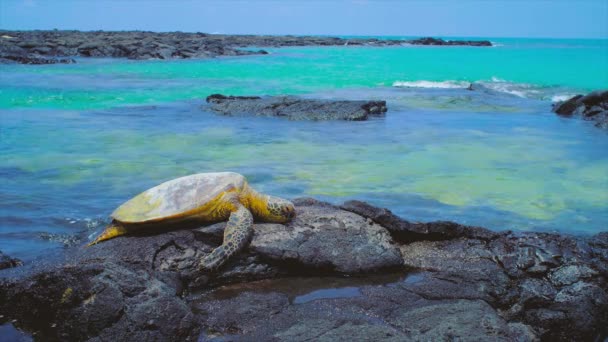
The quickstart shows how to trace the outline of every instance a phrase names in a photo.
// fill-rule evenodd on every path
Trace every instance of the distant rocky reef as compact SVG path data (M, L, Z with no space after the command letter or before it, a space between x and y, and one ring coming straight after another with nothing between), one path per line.
M0 31L0 63L43 64L66 63L74 63L73 59L64 57L116 57L140 60L151 59L207 58L221 56L233 56L257 54L268 54L263 50L242 49L253 46L262 47L364 45L371 46L389 46L409 44L418 45L437 45L492 46L491 42L485 40L479 41L447 41L435 38L425 38L410 40L397 40L349 38L306 36L232 35L207 34L203 33L124 31L115 32L97 31L84 32L78 31Z
M585 120L594 122L596 126L604 129L608 129L608 90L602 90L598 91L595 91L584 96L582 95L576 95L568 100L556 103L553 106L553 111L560 116L569 117L579 117Z
M476 46L489 47L493 46L491 42L486 40L473 41L467 40L450 40L446 41L442 39L435 38L429 37L417 39L407 41L407 43L414 45L421 45L452 46Z

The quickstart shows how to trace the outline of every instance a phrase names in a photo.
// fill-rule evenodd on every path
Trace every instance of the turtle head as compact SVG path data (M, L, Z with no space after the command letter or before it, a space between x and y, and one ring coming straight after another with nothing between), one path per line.
M290 201L280 198L272 196L268 196L266 203L266 212L264 216L264 220L269 222L284 223L291 221L296 215L294 205Z

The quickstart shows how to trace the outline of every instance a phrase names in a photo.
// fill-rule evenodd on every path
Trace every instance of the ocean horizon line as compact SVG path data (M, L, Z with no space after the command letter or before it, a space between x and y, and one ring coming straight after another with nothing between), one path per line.
M66 29L48 28L18 29L14 28L4 28L0 27L0 31L29 32L49 31L66 32L141 32L164 33L175 33L221 35L226 35L265 36L301 36L324 37L357 38L373 37L384 38L397 38L401 39L430 37L448 39L514 39L537 40L574 40L597 41L608 41L608 36L604 37L554 37L532 36L527 37L521 36L491 36L439 34L349 34L325 33L321 34L309 33L269 33L237 32L228 32L214 31L210 32L198 31L168 30L125 29L121 29L117 30L113 29L76 29L64 28Z

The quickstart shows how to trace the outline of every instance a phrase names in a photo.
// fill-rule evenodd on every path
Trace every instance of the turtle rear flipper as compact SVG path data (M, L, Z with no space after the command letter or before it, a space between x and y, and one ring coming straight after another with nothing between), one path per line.
M127 233L127 230L121 225L114 223L112 223L93 241L91 243L87 244L87 247L94 245L102 241L108 240L115 237L123 235Z

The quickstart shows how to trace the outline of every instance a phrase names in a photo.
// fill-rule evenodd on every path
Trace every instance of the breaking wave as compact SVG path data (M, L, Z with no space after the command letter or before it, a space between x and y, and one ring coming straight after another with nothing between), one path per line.
M490 80L484 80L472 82L452 80L440 81L419 80L417 81L396 81L392 83L393 87L406 88L441 89L459 89L482 90L492 92L508 94L522 98L542 100L549 100L553 102L564 101L574 96L572 90L565 89L561 87L550 87L524 83L516 83L494 77Z
M422 80L420 81L397 81L393 83L394 87L419 88L426 88L449 89L455 89L460 88L464 89L468 87L472 83L464 81L450 81L452 80L444 81L430 81Z
M551 97L551 101L554 102L558 102L565 101L575 96L575 94L559 94Z

